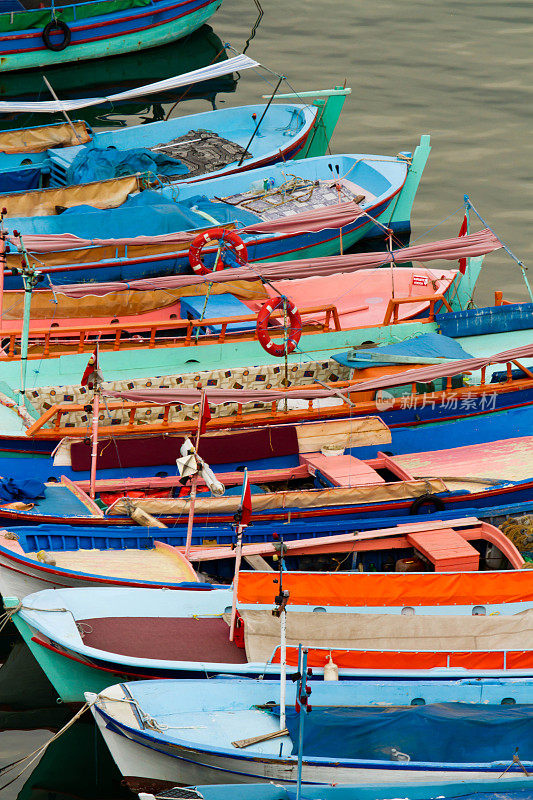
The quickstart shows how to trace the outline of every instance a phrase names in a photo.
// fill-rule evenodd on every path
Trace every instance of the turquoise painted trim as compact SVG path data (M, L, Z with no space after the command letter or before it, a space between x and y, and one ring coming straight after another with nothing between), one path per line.
M431 150L430 139L430 135L426 134L421 136L419 145L416 147L403 189L399 196L397 201L393 208L393 212L390 218L390 224L399 223L410 220L414 200L425 167Z
M202 26L218 10L222 0L216 0L207 6L181 18L149 29L98 41L73 45L60 52L53 52L45 49L26 53L9 54L2 56L2 72L23 69L33 69L47 66L117 55L162 45L186 36Z
M88 667L85 665L64 657L32 641L33 635L32 629L16 612L12 618L15 625L37 662L63 702L78 703L83 696L84 691L92 691L96 693L103 691L110 683L117 682L117 675ZM5 610L15 608L19 603L18 598L9 597L4 599Z
M116 352L100 352L99 360L104 379L108 381L180 374L203 370L266 365L273 363L273 359L257 341L248 341L174 348L158 348L151 350L127 350ZM288 356L289 363L302 364L312 360L327 360L334 353L372 341L378 344L386 344L404 340L425 333L438 332L437 324L413 321L393 325L353 330L303 335L297 351ZM89 353L62 356L58 359L43 359L29 362L27 373L27 391L37 387L79 384L87 363ZM20 362L2 363L2 380L16 393L20 384Z

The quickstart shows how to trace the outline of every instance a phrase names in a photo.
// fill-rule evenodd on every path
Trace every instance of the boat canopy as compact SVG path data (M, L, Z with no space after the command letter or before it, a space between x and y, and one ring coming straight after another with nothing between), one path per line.
M249 264L236 268L230 268L204 276L189 274L140 279L127 282L120 281L90 284L56 285L56 291L72 297L80 297L90 295L104 295L111 292L134 289L141 291L157 289L172 289L204 284L208 281L216 284L239 280L256 280L261 277L270 280L303 278L353 272L360 270L377 268L387 264L440 260L453 261L463 258L485 255L502 247L501 243L489 229L465 236L397 249L390 252L377 252L303 259L295 261L271 262L267 264ZM55 240L61 239L64 249L89 246L98 242L86 242L67 234L60 237L46 237ZM45 252L46 244L45 237L34 237L25 236L24 240L29 250ZM128 240L127 244L142 243L140 239ZM56 249L59 242L55 243L50 249ZM42 242L33 242L39 238Z
M230 73L260 66L258 62L244 55L239 55L222 62L209 65L186 73L112 95L63 101L59 100L31 102L15 101L0 101L0 113L45 113L68 112L106 103L114 103L167 91L220 77Z

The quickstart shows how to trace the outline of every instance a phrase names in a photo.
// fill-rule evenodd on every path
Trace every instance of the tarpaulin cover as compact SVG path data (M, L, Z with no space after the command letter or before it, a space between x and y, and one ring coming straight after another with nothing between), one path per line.
M355 485L349 488L329 488L321 490L282 491L266 493L252 498L252 512L256 512L294 509L323 508L339 506L345 507L384 502L390 503L415 498L427 493L435 494L447 491L445 483L436 477L422 480L402 481L386 484ZM182 514L189 512L189 500L184 498L171 499L161 498L130 501L133 505L153 514ZM234 514L240 506L241 497L212 497L207 499L196 499L195 510L198 514L218 514L225 515ZM115 515L128 514L127 504L119 503L109 512Z
M317 210L308 211L250 225L242 230L247 233L279 233L288 234L303 233L328 229L338 229L352 223L365 214L364 210L355 203L350 201L325 207Z
M415 615L333 612L315 613L312 606L306 611L295 611L290 608L286 619L288 656L293 664L298 644L322 651L322 666L330 651L335 654L334 662L339 666L366 667L379 668L381 660L388 656L388 665L400 668L429 668L434 665L445 666L448 655L471 656L470 663L477 663L479 655L484 658L487 653L496 657L498 663L491 665L498 668L503 666L503 651L527 651L531 659L533 650L529 645L533 631L533 612L499 616L467 615L456 616L440 615L436 621L434 616L425 614ZM276 653L279 662L279 620L273 616L269 608L250 610L239 605L239 612L244 622L246 652L250 662L265 663ZM268 606L272 607L275 595L271 595Z
M37 480L30 479L22 480L16 480L12 478L0 478L0 499L5 502L9 502L23 500L33 500L37 498L45 496L45 487L43 483Z
M25 112L44 113L67 112L108 102L113 103L161 92L213 79L234 72L250 68L258 67L259 63L244 55L238 55L233 58L217 63L177 76L108 96L62 101L23 102L15 101L0 101L0 113ZM123 1L129 6L136 4L130 0L112 0L113 4ZM88 3L88 10L94 14L94 4ZM75 7L76 14L80 14L79 9L83 9L83 4ZM148 0L139 0L140 6Z
M446 240L394 250L393 253L380 252L312 258L262 264L247 265L210 274L208 278L210 283L222 283L233 280L255 280L260 276L270 280L283 279L295 279L331 275L381 267L389 263L394 259L396 263L404 263L417 260L429 261L436 260L454 260L460 257L470 257L486 254L501 247L499 240L487 229L478 233ZM196 285L205 285L207 281L203 276L190 274L141 279L127 282L112 282L92 284L74 284L63 286L57 286L57 290L73 296L82 296L86 294L105 294L112 291L119 291L127 288L139 290L173 288ZM92 244L71 237L67 247L82 247ZM46 245L44 241L40 243L31 239L31 247L36 251ZM58 241L56 247L65 246L65 242Z
M39 188L41 173L41 168L24 168L14 168L13 171L4 171L0 172L0 192L22 192Z
M56 207L67 207L85 204L98 208L111 208L122 205L129 194L137 190L138 186L138 177L130 176L81 186L74 186L44 189L20 194L10 194L0 196L0 207L6 207L10 218L35 217L57 215ZM61 215L54 217L52 224L56 224ZM18 245L18 240L10 237L11 241Z
M486 333L493 334L533 328L533 303L514 303L508 305L471 309L449 313L437 314L435 318L441 332L451 337L481 335Z
M269 429L265 428L250 431L234 432L228 435L205 436L201 437L198 450L200 456L212 466L220 464L250 460L251 455L254 459L260 459L297 454L299 446L295 426L282 426ZM147 438L103 439L98 442L98 469L150 466L172 463L180 456L180 449L185 437L161 435ZM72 470L77 471L89 470L91 461L91 443L77 442L71 445Z
M459 359L473 358L457 341L441 334L430 333L404 341L369 349L359 349L355 351L348 351L338 354L332 355L332 359L342 365L358 369L362 369L372 366L382 366L391 362L385 357L389 355L410 356L414 361L416 357L442 359L440 358Z
M411 761L445 764L488 763L499 760L511 763L514 751L519 748L520 758L526 761L533 758L533 705L510 705L474 704L457 702L401 707L324 707L314 705L311 694L312 713L305 714L303 749L304 758L313 756L334 759L362 759L395 761L395 751L408 755ZM293 754L298 752L299 715L291 705L286 708L286 724L293 742ZM279 717L279 706L276 710Z
M42 152L50 148L71 146L89 142L92 137L88 131L85 121L73 121L72 126L65 122L51 125L4 131L0 131L0 152L7 154L29 152Z
M188 167L182 162L163 153L157 153L145 148L140 148L125 150L117 150L114 146L103 149L97 148L84 148L76 155L67 172L67 183L76 184L105 180L140 173L147 173L170 176L185 175L189 172Z
M343 395L343 391L332 388L319 389L302 387L291 391L230 389L209 387L204 391L209 404L214 405L235 402L243 404L253 402L269 403L288 398L293 399L313 399L330 398ZM145 389L122 391L103 390L106 396L133 402L151 402L158 405L178 404L189 405L194 405L200 402L202 398L202 391L194 388L183 388L181 389Z
M467 371L475 371L495 363L501 363L513 360L533 357L533 344L528 344L487 357L464 359L427 367L422 367L401 372L400 375L396 374L386 375L359 382L357 386L357 391L366 391L419 382L427 383L441 377L452 377Z
M287 572L284 578L284 587L290 591L289 604L319 606L358 607L468 605L476 604L533 601L533 582L530 570L502 572L426 573L367 573ZM241 571L239 580L238 599L241 604L271 604L277 588L274 573Z

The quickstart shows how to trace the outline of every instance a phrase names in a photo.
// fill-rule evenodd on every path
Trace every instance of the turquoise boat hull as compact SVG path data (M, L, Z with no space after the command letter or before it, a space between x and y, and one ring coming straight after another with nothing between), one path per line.
M48 49L41 38L42 28L0 33L0 55L3 71L33 69L79 61L119 55L165 44L188 35L203 25L219 8L221 1L207 2L197 1L176 3L171 0L158 0L148 10L142 6L129 8L125 10L81 19L68 24L72 38L70 44L59 52ZM52 43L58 45L61 35L52 35ZM79 5L74 5L74 16Z

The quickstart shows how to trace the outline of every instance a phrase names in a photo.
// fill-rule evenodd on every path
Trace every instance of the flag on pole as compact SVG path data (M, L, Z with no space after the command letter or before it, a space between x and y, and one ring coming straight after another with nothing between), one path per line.
M466 213L465 213L458 235L459 237L466 236L468 232L468 219ZM466 271L467 261L466 257L459 259L459 268L460 272L464 275Z
M246 526L250 524L252 509L251 494L248 476L248 470L245 468L241 499L240 517L239 524L242 526Z
M81 382L82 387L88 385L88 388L92 389L96 381L102 381L102 376L99 370L98 363L98 347L96 347L93 353L90 357L87 365L82 377Z
M206 432L207 427L207 423L211 420L211 414L209 404L207 401L205 391L202 396L202 402L200 412L201 415L200 420L199 434L202 435Z

